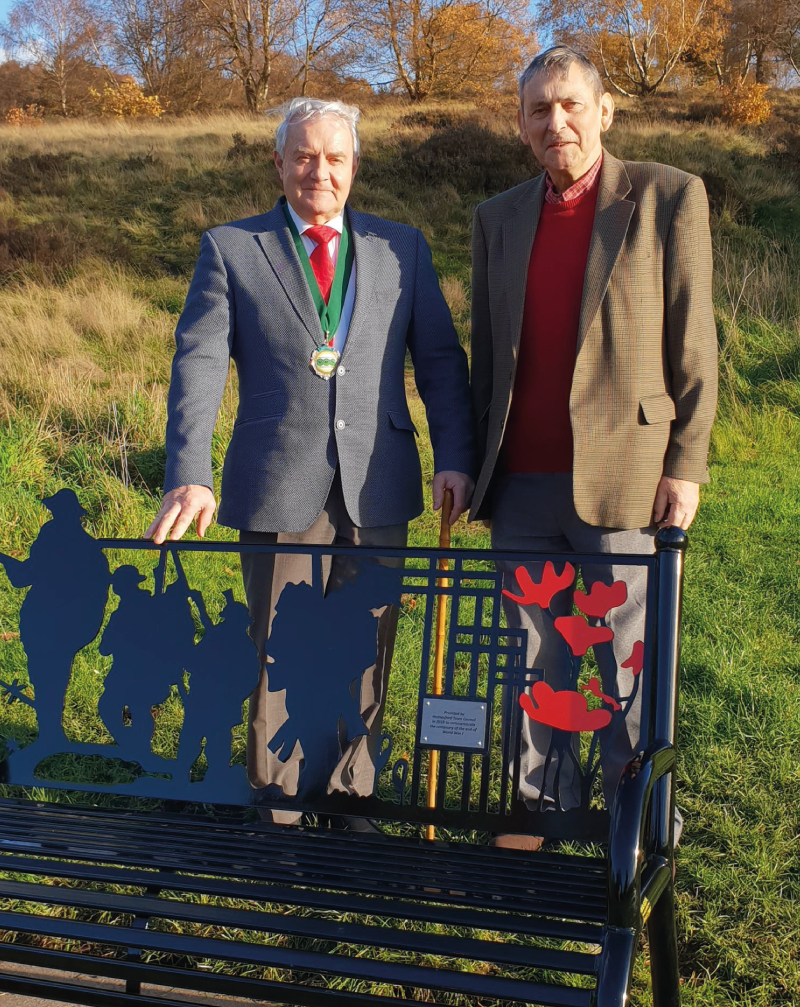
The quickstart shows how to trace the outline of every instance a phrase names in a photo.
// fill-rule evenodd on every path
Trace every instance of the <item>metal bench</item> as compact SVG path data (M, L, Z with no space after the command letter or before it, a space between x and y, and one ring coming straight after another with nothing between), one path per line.
M549 557L419 549L383 551L179 542L159 551L140 541L94 540L80 526L80 510L63 500L24 560L4 558L9 584L0 576L3 779L0 828L0 990L92 1005L206 1003L209 995L284 1004L620 1005L627 1000L640 934L649 936L654 1003L659 1007L679 1004L673 889L673 773L684 533L660 531L656 556L614 557L614 562L648 569L646 627L629 694L605 696L586 661L576 657L570 723L548 713L539 689L538 720L551 726L554 759L571 757L581 772L581 806L562 811L557 778L535 808L519 799L520 727L543 671L524 667L525 640L503 624L499 560L508 568ZM249 787L244 767L246 731L242 705L259 676L259 658L247 635L248 613L225 587L240 589L235 554L243 549L307 554L314 563L314 581L280 597L268 646L275 686L287 686L284 743L304 749L297 795ZM400 609L398 641L385 711L373 724L374 795L358 796L331 789L332 770L358 730L360 669L351 663L382 606L392 602ZM598 737L621 728L635 692L644 704L642 750L623 774L611 812L603 807ZM336 600L321 589L323 567L333 554L353 559L353 577ZM489 834L511 832L545 836L545 850L529 853L486 846ZM303 811L303 827L272 825L261 812L273 808ZM383 834L331 828L337 816L379 821ZM443 675L435 683L436 607L443 609ZM598 558L569 556L576 570ZM20 640L7 630L19 618Z

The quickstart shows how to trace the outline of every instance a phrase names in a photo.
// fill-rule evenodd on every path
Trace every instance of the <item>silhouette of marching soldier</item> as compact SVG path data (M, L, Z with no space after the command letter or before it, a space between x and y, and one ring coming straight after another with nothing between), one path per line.
M203 638L192 648L188 658L189 688L184 700L184 719L178 755L180 770L187 776L201 751L203 739L207 768L203 783L223 783L230 779L231 735L232 728L242 722L242 705L258 684L260 665L257 649L249 634L251 618L246 606L233 600L232 590L224 591L226 604L216 625L212 623L200 598L197 603L205 631ZM240 772L244 780L244 767Z
M285 764L299 743L303 757L298 777L297 798L304 799L325 793L346 748L359 738L380 741L380 724L377 710L361 711L361 681L365 671L374 666L380 615L386 605L400 603L402 571L370 560L352 564L351 579L324 595L320 588L306 583L286 585L280 595L266 649L271 660L267 666L269 692L286 691L285 704L288 717L269 740L268 747Z
M35 707L39 737L30 750L55 752L65 739L62 720L65 700L75 655L95 639L102 625L110 582L108 562L96 540L83 529L81 519L86 512L72 490L63 489L42 501L53 517L42 526L26 560L22 561L0 554L0 560L13 587L30 589L23 603L20 618L20 638L27 657L29 678L35 690Z
M124 748L126 757L144 763L150 758L154 721L151 709L163 702L180 682L194 645L195 627L189 604L189 597L199 598L198 594L190 590L178 556L172 555L178 579L164 589L167 554L164 550L155 573L155 593L139 586L146 578L135 566L119 566L112 575L113 590L120 598L120 605L111 616L100 644L100 654L113 656L113 665L106 678L98 709L102 719L117 743ZM123 711L127 706L130 716L130 725L124 728Z

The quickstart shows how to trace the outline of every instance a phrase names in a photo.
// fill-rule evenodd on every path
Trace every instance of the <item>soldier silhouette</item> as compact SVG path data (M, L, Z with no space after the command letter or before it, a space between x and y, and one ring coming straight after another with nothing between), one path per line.
M100 644L100 654L113 656L113 665L105 680L104 691L99 702L99 714L117 743L125 749L125 756L144 764L150 757L154 724L151 709L167 698L173 685L179 684L193 648L195 629L188 598L196 595L190 590L178 557L172 554L178 578L162 592L167 555L164 551L155 574L155 594L138 586L146 579L136 567L125 565L116 569L112 576L113 588L121 602L110 618ZM123 710L126 706L130 714L130 726L123 729Z
M320 588L304 583L287 585L281 592L266 649L271 661L267 666L269 691L286 691L285 704L288 716L267 745L282 763L288 760L299 742L304 757L297 782L298 799L325 792L347 744L369 734L361 709L361 680L364 672L375 665L378 617L386 605L400 602L401 571L372 561L353 563L352 578L324 596ZM380 723L372 729L380 735Z
M20 620L20 637L27 657L29 678L34 687L38 734L36 748L54 752L65 739L62 721L65 697L76 654L95 639L102 625L110 580L108 562L99 545L82 527L81 518L86 513L72 490L63 489L42 501L53 517L42 526L26 560L22 561L0 554L0 559L14 588L31 587L22 605Z
M190 673L188 694L184 700L184 719L178 756L181 769L186 776L200 753L204 737L207 768L203 783L224 782L231 774L231 732L233 727L242 722L242 705L258 684L260 665L257 649L249 634L251 618L246 606L233 600L232 591L224 591L226 604L216 625L212 623L200 599L197 603L205 629L204 637L189 653L187 669Z

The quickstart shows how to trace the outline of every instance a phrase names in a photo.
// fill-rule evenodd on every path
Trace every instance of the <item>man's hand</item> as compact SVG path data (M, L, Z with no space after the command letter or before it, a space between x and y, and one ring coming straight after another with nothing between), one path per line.
M197 516L197 533L202 538L210 525L216 506L212 491L205 485L187 485L171 490L164 496L160 510L144 534L144 538L151 539L157 544L162 544L168 536L172 540L177 540L181 538L193 521Z
M449 522L451 526L457 521L460 516L468 510L474 490L475 484L469 476L463 473L452 471L441 471L434 475L432 487L434 510L439 510L443 503L445 490L449 489L453 490L453 505Z
M675 526L687 531L694 519L699 503L699 485L693 482L662 475L658 485L654 504L653 521L660 528Z

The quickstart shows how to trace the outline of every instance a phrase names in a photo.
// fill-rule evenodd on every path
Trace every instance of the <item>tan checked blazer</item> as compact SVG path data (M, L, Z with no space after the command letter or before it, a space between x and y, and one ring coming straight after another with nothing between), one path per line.
M574 502L579 516L594 527L638 528L650 525L656 489L661 474L707 483L707 453L717 394L717 341L712 306L712 259L706 194L701 179L660 163L622 162L605 152L584 286L570 405L574 444ZM482 464L472 506L471 519L491 516L491 487L511 402L521 331L527 270L545 189L545 174L482 203L476 211L473 234L472 387ZM552 297L570 296L569 290L553 290Z

